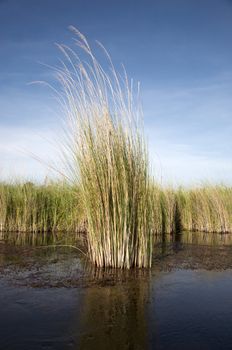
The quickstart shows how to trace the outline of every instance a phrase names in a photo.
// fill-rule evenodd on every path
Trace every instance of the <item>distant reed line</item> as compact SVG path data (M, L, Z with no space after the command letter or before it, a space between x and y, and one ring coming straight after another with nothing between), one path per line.
M37 185L30 182L12 184L0 183L0 231L5 233L10 232L35 233L62 232L64 233L87 232L88 226L84 205L81 198L81 190L76 186L72 186L65 183L52 183L44 185ZM189 189L185 189L181 188L177 189L167 189L156 186L151 186L149 190L152 194L152 228L153 234L163 234L174 233L182 231L195 231L213 233L232 233L232 188L224 186L208 186Z

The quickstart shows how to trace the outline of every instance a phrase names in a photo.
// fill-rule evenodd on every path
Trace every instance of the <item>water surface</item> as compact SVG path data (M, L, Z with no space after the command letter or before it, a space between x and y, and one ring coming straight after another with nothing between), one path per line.
M79 251L65 247L32 247L29 241L21 245L17 237L13 235L18 240L0 241L0 349L9 350L64 349L179 349L218 349L232 349L232 335L231 331L232 317L232 235L227 235L192 233L186 232L178 235L157 238L152 270L136 270L124 272L111 270L105 271L92 268Z

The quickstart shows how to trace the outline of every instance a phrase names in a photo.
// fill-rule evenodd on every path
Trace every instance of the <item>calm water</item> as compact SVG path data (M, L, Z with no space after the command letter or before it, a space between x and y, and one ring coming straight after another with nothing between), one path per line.
M220 235L192 234L187 232L164 240L157 239L154 266L151 271L137 270L129 272L104 271L92 269L79 253L68 248L43 248L15 245L1 241L0 246L0 350L71 349L168 349L211 349L232 349L232 235Z

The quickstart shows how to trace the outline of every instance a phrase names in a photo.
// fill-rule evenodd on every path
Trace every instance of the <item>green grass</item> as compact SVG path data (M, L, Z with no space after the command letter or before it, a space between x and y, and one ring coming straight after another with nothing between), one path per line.
M206 186L188 190L180 189L177 193L178 210L180 215L181 228L185 230L191 231L214 232L220 232L224 233L228 232L232 232L232 188L221 186Z
M77 186L61 182L38 185L27 182L28 183L0 183L0 232L6 233L6 237L9 232L30 233L45 233L49 232L54 233L58 232L69 233L88 231L86 208L81 197L81 189ZM156 186L150 186L149 189L151 201L152 219L151 225L153 234L167 234L182 231L193 231L213 233L232 233L232 188L224 186L205 186L187 189L167 189Z
M11 184L0 183L0 228L1 232L30 232L34 233L51 232L56 232L60 231L67 232L75 232L83 227L83 211L78 191L78 189L71 188L70 185L63 183L50 183L43 185L36 185L30 182L22 183L18 183Z

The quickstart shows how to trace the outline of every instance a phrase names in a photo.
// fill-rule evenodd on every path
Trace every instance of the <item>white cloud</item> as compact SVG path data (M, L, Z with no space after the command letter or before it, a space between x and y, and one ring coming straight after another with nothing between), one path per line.
M58 146L56 146L57 133L51 130L40 130L40 131L25 127L0 127L0 175L1 179L24 178L38 180L42 180L47 176L51 176L51 169L48 165L58 164L57 165L59 169L60 164Z
M226 182L232 184L232 140L231 136L232 130L232 103L229 93L230 79L222 80L201 84L197 87L189 87L178 89L157 89L144 92L144 105L146 133L149 139L149 149L155 175L165 183L169 182L189 184L207 180L213 182ZM60 167L58 151L58 147L55 140L60 138L60 128L61 124L54 106L54 101L38 93L38 98L28 90L18 94L14 91L1 97L3 102L0 114L0 178L11 178L17 176L22 176L34 179L42 179L52 171L44 165L56 163ZM29 153L41 159L42 163L32 158ZM13 124L14 119L17 123Z

